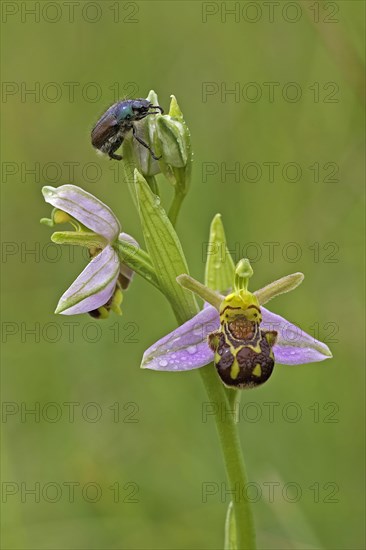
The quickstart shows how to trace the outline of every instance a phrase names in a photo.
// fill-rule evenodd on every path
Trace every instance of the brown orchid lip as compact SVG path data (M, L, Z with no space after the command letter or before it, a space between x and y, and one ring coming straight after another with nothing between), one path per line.
M256 328L258 324L252 321L247 320L244 316L240 316L228 323L228 328L229 332L235 339L240 340L252 340L256 332Z

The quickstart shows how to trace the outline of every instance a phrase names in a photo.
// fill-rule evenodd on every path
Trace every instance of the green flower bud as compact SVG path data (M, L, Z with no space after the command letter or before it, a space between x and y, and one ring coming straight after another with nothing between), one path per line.
M188 158L188 153L186 140L184 138L184 127L182 123L167 115L168 116L161 116L157 123L157 132L161 147L164 162L174 167L181 168L186 166Z
M149 176L154 176L162 172L158 161L154 159L149 150L141 145L136 139L132 139L132 155L135 166L144 177ZM147 116L136 124L138 131L138 136L152 148L157 156L161 155L159 148L159 144L156 145L156 124L157 120L161 115L157 114L153 116ZM157 94L152 89L147 98L153 105L159 105Z
M163 173L182 194L186 194L189 184L190 178L192 157L190 132L185 122L180 108L174 95L172 94L169 115L158 116L155 121L157 138L155 142L155 147L162 156L162 158L159 162Z

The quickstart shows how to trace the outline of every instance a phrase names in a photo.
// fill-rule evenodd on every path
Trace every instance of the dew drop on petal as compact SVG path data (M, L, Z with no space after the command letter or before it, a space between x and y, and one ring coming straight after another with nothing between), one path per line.
M159 366L164 367L166 367L168 365L168 361L164 359L160 359L162 360L159 360Z
M195 354L197 350L197 347L194 345L192 345L187 348L187 352L191 355Z

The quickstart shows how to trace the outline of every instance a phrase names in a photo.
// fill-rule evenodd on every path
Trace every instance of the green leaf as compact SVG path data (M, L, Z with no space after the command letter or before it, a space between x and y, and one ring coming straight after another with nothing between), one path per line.
M146 181L139 172L135 169L135 182L141 222L147 249L156 273L160 288L170 302L176 315L180 321L185 321L187 312L192 316L197 312L197 304L194 295L185 291L176 281L177 276L184 273L188 273L188 268L179 239L165 211L160 204L160 198L154 195Z
M224 550L237 550L237 544L236 527L234 511L233 503L230 502L228 507L226 519L225 524L225 533Z
M205 285L210 288L223 293L233 286L235 270L235 266L227 247L225 234L220 213L213 218L211 225L207 253L205 276Z

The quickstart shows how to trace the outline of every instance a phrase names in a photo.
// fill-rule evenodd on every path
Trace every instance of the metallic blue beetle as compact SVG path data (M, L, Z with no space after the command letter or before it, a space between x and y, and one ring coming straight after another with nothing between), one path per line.
M132 130L134 138L142 145L148 149L155 160L159 160L160 157L156 157L153 151L148 144L137 135L136 129L134 123L152 114L163 114L163 109L157 105L153 105L149 100L141 99L128 100L120 101L111 106L103 115L95 125L91 133L91 137L92 145L97 149L107 154L111 159L122 160L122 156L114 153L121 146L126 135Z

